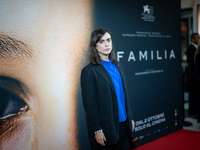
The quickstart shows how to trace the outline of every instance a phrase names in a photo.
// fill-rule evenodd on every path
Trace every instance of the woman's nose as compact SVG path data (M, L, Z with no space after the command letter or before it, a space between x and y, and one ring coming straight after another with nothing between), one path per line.
M105 45L108 46L109 44L109 42L105 41Z

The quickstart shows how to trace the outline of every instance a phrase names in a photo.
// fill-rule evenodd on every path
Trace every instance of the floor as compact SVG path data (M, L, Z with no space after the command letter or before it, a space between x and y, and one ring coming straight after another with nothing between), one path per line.
M188 127L183 127L183 129L194 130L195 131L199 131L200 133L200 123L197 123L197 119L194 119L188 116L188 110L189 104L187 103L184 104L185 114L185 121L191 122L193 125Z

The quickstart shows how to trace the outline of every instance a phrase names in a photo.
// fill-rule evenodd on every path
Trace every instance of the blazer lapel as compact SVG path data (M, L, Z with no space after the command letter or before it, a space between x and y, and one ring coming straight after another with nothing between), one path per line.
M106 69L105 69L103 65L99 65L96 70L97 70L97 71L107 82L111 87L111 88L115 93L116 95L116 92L114 86L114 85L110 76Z

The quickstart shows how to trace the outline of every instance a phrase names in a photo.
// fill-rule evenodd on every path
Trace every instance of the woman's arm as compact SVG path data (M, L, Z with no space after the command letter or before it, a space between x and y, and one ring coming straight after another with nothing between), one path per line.
M81 79L82 97L83 105L86 112L87 118L88 127L91 134L94 134L94 132L99 130L101 129L100 124L100 118L98 110L97 101L97 96L96 87L97 89L95 78L91 71L90 71L85 68L84 68L81 73Z

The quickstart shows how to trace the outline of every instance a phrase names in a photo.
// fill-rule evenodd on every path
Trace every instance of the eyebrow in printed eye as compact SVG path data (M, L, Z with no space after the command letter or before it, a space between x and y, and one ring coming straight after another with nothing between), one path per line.
M8 59L9 58L13 59L14 58L28 58L32 57L32 55L30 47L25 43L21 41L14 38L12 38L6 35L0 33L0 57Z

